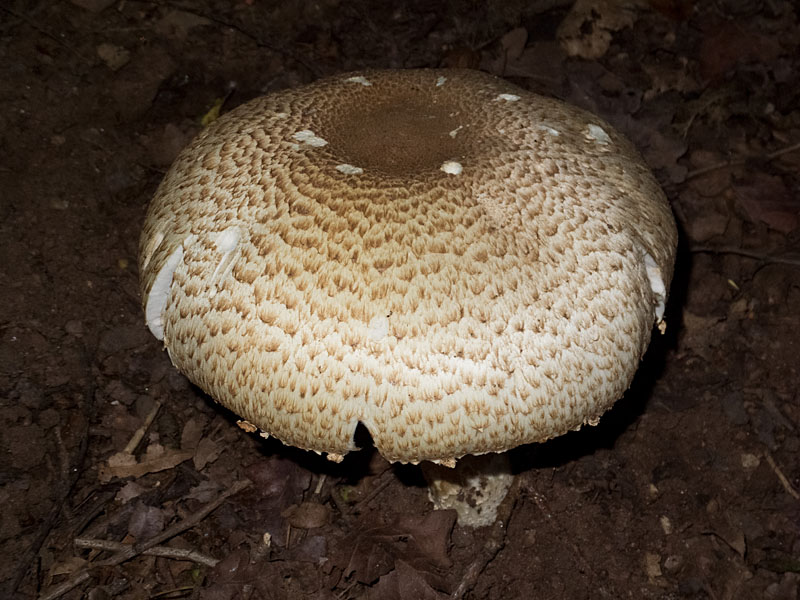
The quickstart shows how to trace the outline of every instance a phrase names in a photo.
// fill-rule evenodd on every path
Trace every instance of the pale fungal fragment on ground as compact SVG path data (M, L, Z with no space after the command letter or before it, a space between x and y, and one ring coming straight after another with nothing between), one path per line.
M453 175L458 175L462 173L463 167L459 162L453 161L446 161L441 165L440 170L448 174Z
M335 167L336 170L349 175L358 175L363 173L363 169L349 164L340 164Z
M259 429L248 421L239 419L241 420L236 420L236 424L243 430L249 433L254 433Z
M461 525L472 527L480 527L494 522L497 517L497 511L514 481L508 454L501 453L480 456L468 456L461 459L456 469L455 464L447 465L424 463L423 471L429 483L429 497L435 508L442 510L453 509L458 515L458 520Z
M328 144L326 140L318 136L312 131L307 129L296 132L293 136L297 141L314 147L322 147Z
M378 452L390 461L423 464L431 477L430 494L439 507L460 499L459 522L472 526L491 525L511 477L503 452L523 444L545 441L598 420L629 387L656 324L661 324L674 264L677 230L665 196L631 144L595 116L474 70L412 70L354 73L256 99L219 118L178 156L150 204L142 233L139 270L147 326L166 347L176 367L241 418L243 426L338 461L355 448L354 431L362 423Z

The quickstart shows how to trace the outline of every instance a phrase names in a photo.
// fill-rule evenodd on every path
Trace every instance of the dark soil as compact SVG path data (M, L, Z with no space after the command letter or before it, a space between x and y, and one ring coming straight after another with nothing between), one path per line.
M797 600L800 583L800 360L800 10L794 0L586 0L396 2L232 0L185 2L140 0L6 1L0 8L0 311L0 544L0 598L372 599L657 598ZM368 448L338 464L251 435L179 374L143 324L136 268L138 236L147 204L168 165L216 104L223 112L257 95L359 67L461 66L479 68L595 111L626 133L641 150L667 192L683 234L664 336L656 335L632 388L598 426L511 453L519 476L504 520L491 529L464 530L449 511L432 512L416 468L389 465Z

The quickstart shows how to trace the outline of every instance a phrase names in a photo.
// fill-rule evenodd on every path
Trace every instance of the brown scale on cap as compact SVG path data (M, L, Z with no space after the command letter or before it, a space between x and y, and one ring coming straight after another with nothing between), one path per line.
M148 326L164 343L177 369L248 423L291 445L341 456L354 449L353 434L359 421L367 427L379 452L391 461L444 461L545 440L594 421L624 393L649 342L653 323L660 323L674 261L676 229L663 192L630 143L595 116L476 71L416 70L351 73L262 97L233 110L203 131L170 168L148 211L141 241L140 274Z

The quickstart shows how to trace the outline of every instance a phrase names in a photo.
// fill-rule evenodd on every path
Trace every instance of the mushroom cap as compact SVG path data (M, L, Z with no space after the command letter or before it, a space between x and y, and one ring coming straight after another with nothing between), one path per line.
M291 445L330 454L335 460L353 449L357 423L366 426L378 451L392 462L449 461L464 455L503 451L524 443L543 441L596 420L625 392L647 347L654 322L660 324L673 266L678 233L663 191L630 143L599 117L479 72L464 70L400 70L346 74L258 98L235 109L208 127L182 152L164 178L147 212L140 248L141 289L149 328L165 345L175 366L208 394L243 418L243 425Z

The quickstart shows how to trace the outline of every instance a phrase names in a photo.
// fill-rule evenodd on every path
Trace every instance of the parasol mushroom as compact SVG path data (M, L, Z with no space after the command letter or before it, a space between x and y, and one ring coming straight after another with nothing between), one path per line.
M254 99L209 125L179 156L161 183L147 213L141 240L139 266L146 321L153 334L163 342L174 365L205 392L243 418L241 426L338 460L353 449L357 424L366 426L378 451L390 461L452 465L463 456L502 452L525 443L541 442L597 420L625 392L648 345L654 323L661 327L676 248L676 226L662 190L631 144L598 117L479 72L464 70L405 70L346 74ZM478 523L493 519L494 508L477 508Z

